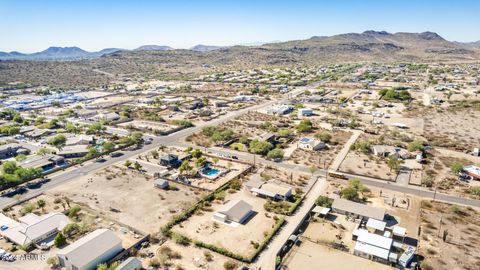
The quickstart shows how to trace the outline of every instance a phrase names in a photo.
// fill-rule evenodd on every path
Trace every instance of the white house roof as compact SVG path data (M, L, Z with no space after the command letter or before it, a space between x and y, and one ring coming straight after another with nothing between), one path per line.
M57 230L62 230L66 225L70 223L69 219L62 213L51 213L42 216L38 216L35 218L36 215L32 214L21 220L21 221L25 223L18 223L4 231L4 235L12 241L18 244L24 245L29 243L56 229Z
M380 258L388 260L390 252L391 247L394 239L389 238L379 235L371 233L364 229L360 229L356 231L358 235L356 244L354 250L358 251L373 255Z
M105 229L98 229L94 231L76 241L65 248L61 249L57 252L57 255L62 255L68 258L72 265L79 267L86 265L122 242L111 230Z
M358 251L372 255L383 259L388 260L390 251L389 250L378 247L361 242L357 242L354 248L357 252Z
M366 224L367 228L372 228L376 230L384 231L386 226L386 222L381 221L371 218L369 218Z
M395 225L393 228L393 234L399 236L405 236L406 234L406 228Z
M233 200L225 204L223 208L219 211L218 212L225 215L230 218L240 220L252 210L252 206L246 202L242 200Z
M119 270L132 270L142 268L142 264L140 260L138 258L134 257L130 257L125 260L119 265L114 269Z
M393 242L393 239L385 237L384 236L368 232L369 231L361 229L359 230L358 231L358 235L357 242L361 242L381 248L385 249L390 250L391 247Z

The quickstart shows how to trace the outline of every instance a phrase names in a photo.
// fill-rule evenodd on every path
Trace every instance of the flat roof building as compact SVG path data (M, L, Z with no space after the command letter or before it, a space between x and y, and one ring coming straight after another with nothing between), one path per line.
M356 217L364 219L371 218L376 219L380 221L383 221L385 214L385 209L370 206L339 198L334 200L332 204L332 211L350 216Z

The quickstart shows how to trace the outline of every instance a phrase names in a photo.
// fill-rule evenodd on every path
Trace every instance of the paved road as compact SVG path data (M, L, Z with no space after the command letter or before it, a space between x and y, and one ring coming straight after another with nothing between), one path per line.
M309 193L305 194L305 197L302 205L300 205L295 215L286 218L286 223L276 236L272 240L268 245L267 249L261 253L254 263L257 269L275 269L276 257L277 252L281 249L291 235L296 231L298 227L302 222L304 218L308 215L315 202L316 198L326 189L327 184L325 178L319 178L315 183ZM318 177L316 175L312 177Z

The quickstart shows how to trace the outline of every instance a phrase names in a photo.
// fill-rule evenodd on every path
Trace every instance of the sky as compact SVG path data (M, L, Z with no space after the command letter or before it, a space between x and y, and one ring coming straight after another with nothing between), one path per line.
M449 1L437 0L354 0L316 1L250 0L198 1L174 0L164 1L132 0L128 1L116 0L0 0L0 51L17 51L29 53L43 50L51 46L77 46L88 51L96 51L105 48L116 48L131 49L144 45L166 45L176 48L188 48L197 44L218 45L225 46L239 44L306 39L312 36L324 36L369 30L384 30L390 32L418 32L429 31L436 32L448 40L467 42L480 40L480 0L453 0Z

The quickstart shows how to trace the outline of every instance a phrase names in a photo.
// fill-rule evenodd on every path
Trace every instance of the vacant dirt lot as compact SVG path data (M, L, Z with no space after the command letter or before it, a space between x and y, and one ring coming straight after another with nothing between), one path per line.
M480 243L480 213L471 208L436 202L423 201L421 218L422 222L422 228L419 253L426 258L422 263L422 269L442 270L461 269L470 270L479 269L480 263L480 255L478 251L478 247ZM445 231L448 232L445 243L442 238Z
M395 269L383 264L375 262L344 252L329 248L321 244L314 243L307 240L308 241L303 241L299 247L295 246L289 256L284 261L284 265L286 265L288 269L312 269L312 265L316 269L343 270L355 270L359 269L380 270Z
M77 203L83 204L96 211L101 215L105 215L113 219L148 233L154 233L159 231L160 227L164 224L174 215L189 207L201 197L202 193L196 190L177 184L178 190L161 190L153 186L153 178L133 170L118 166L112 166L112 167L101 170L70 183L60 186L48 192L54 194L60 193L68 197Z
M349 152L341 164L339 170L343 172L351 173L361 175L379 178L391 181L394 181L396 177L396 173L390 170L385 161L375 156L371 155L367 155L350 151Z
M458 149L459 150L472 151L474 147L478 147L478 143L480 140L480 111L470 110L462 110L464 111L441 112L432 111L424 115L425 131L424 133L426 138L434 145Z
M228 194L224 201L216 201L212 204L211 211L199 213L191 217L186 221L174 227L173 231L181 233L193 239L199 240L203 242L225 248L235 253L245 256L251 255L255 249L252 242L260 243L263 241L265 233L270 232L275 222L272 214L267 214L263 207L265 200L261 198L253 196L247 190L242 190L233 194ZM243 200L253 206L254 215L244 224L235 226L219 223L213 220L213 214L222 208L224 204L229 201L238 199Z

